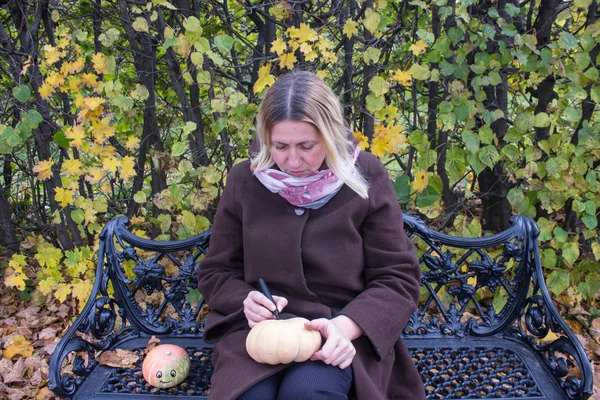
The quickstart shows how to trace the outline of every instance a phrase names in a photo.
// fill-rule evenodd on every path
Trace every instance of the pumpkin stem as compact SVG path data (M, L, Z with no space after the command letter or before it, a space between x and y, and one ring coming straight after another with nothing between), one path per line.
M167 350L165 354L166 356L170 356L171 355L171 351L169 350Z

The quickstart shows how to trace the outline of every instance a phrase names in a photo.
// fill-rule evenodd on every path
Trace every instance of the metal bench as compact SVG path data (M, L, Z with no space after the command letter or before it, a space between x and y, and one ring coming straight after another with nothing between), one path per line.
M420 309L413 314L402 335L419 370L429 399L479 398L586 399L592 395L592 369L584 350L553 304L543 278L537 239L539 230L531 218L515 216L507 230L489 237L472 239L453 237L430 230L417 218L405 214L405 229L416 245L423 271ZM90 298L82 312L57 345L50 364L50 389L60 396L79 399L157 398L184 396L194 399L205 399L210 388L212 346L202 341L203 325L206 309L196 288L196 273L207 250L210 231L182 241L159 242L138 238L128 230L128 219L121 217L110 221L102 231L95 282ZM120 348L141 351L153 334L164 343L175 343L187 349L192 361L191 375L180 385L170 389L154 389L144 382L141 372L141 359L135 368L113 368L99 365L96 358L100 351ZM495 307L492 300L499 290Z

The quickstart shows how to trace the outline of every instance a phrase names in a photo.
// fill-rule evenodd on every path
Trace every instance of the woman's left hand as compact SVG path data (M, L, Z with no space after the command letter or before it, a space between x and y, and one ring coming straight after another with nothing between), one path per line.
M329 365L339 366L342 370L350 366L357 351L351 341L362 334L362 329L351 319L343 315L330 320L323 318L313 320L305 323L305 328L311 330L318 330L326 340L325 345L310 358L314 361L319 360Z

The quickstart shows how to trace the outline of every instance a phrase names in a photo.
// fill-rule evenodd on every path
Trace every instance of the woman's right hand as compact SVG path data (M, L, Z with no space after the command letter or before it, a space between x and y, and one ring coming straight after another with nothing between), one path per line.
M258 291L251 291L243 302L244 308L244 313L248 321L249 328L251 328L259 322L269 319L274 319L275 317L273 313L275 310L275 305L268 298ZM276 304L278 310L280 313L289 302L286 298L278 296L272 296Z

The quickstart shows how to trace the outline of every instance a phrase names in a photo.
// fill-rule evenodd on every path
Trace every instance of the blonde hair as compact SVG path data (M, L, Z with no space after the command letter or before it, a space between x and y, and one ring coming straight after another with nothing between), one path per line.
M362 198L368 198L368 184L354 163L353 156L355 145L351 139L352 132L345 122L341 105L338 98L329 87L313 73L304 71L294 71L280 76L276 81L267 91L260 105L257 117L256 128L260 149L251 162L251 170L256 171L271 168L275 163L270 151L271 142L270 138L271 130L276 123L286 121L306 122L315 126L320 133L325 154L325 160L328 167L333 173Z

